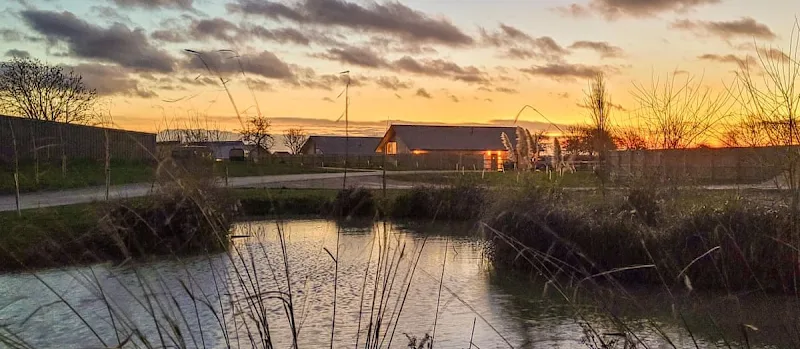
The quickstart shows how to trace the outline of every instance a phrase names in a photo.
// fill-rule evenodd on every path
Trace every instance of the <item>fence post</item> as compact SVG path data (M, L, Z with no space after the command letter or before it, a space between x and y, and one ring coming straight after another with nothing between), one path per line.
M15 136L13 125L9 118L8 122L11 135L14 155L14 170L15 192L15 200L17 213L19 217L21 217L20 198L19 170L19 165L16 135Z
M109 202L111 178L110 175L111 171L110 166L110 157L111 159L110 150L110 146L108 134L108 130L104 128L105 144L105 184L106 188L105 193L105 200Z

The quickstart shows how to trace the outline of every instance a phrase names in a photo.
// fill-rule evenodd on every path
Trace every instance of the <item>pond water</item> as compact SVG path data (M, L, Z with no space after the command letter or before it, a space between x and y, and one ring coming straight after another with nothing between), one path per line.
M650 348L718 347L737 346L746 332L754 347L784 347L797 333L796 304L792 298L755 298L745 301L743 296L695 295L677 303L664 292L649 290L628 290L623 294L595 289L594 294L603 294L604 301L574 301L572 293L561 295L551 286L494 271L484 257L485 243L473 225L353 223L343 225L325 220L299 220L281 223L270 221L239 223L235 228L236 239L230 253L116 266L106 264L24 274L0 275L0 347L67 348L112 348L124 341L126 347L247 348L292 348L294 326L299 348L320 348L333 346L337 348L370 347L408 348L409 338L435 334L435 347L445 348L503 348L585 348L615 341L621 349L626 338L617 334L621 323Z

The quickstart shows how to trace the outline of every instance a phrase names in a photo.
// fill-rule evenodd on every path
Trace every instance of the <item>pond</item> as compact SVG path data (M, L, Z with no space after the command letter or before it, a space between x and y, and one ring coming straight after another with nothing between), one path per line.
M103 348L125 343L125 347L246 348L290 348L295 337L299 348L335 348L376 347L408 348L409 339L435 335L435 347L446 348L526 348L587 348L615 341L621 349L626 337L618 334L621 323L650 348L716 347L743 341L743 333L753 333L746 339L752 343L783 345L797 322L785 322L786 308L798 309L792 299L766 298L746 301L733 295L692 296L677 304L662 291L636 290L615 293L600 289L590 292L604 295L604 302L577 300L571 293L561 294L551 285L493 270L484 257L486 243L474 225L448 224L350 222L345 224L322 220L295 220L287 222L264 221L240 223L234 229L235 241L229 253L170 260L90 266L0 276L0 347L67 348ZM683 309L677 317L675 307Z

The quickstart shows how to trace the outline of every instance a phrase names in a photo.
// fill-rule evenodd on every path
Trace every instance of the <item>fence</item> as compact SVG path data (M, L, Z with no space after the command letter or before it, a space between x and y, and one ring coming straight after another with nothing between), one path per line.
M761 182L774 178L781 173L791 152L795 153L800 151L799 147L752 147L748 148L723 148L656 150L616 151L609 154L608 163L613 175L619 177L631 177L647 175L656 175L668 180L693 181L712 183L754 183Z
M155 134L53 122L28 119L17 117L0 116L0 164L13 162L15 155L14 143L16 143L16 155L20 162L30 161L36 158L40 161L59 161L64 154L69 160L80 159L102 160L106 157L106 134L108 138L109 151L112 159L123 160L152 160L155 152Z
M410 154L384 155L380 154L372 155L352 155L347 157L347 167L357 169L381 169L385 162L386 170L482 170L485 165L484 155L472 154L430 153L424 154ZM286 156L270 156L260 159L261 162L314 167L345 167L345 156L341 155L288 155Z

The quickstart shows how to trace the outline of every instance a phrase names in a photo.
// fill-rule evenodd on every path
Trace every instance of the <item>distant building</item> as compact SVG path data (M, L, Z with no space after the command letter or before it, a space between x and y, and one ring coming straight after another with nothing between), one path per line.
M349 137L349 138L338 136L310 136L306 141L300 150L300 154L311 155L375 155L375 150L382 138L378 137Z
M241 141L222 141L200 142L187 143L183 145L198 146L204 146L209 148L212 152L215 160L230 160L232 156L243 158L245 154L245 151L249 152L250 147L247 146Z
M507 134L512 143L516 137L517 127L476 126L450 126L416 125L392 125L381 139L375 150L378 154L385 151L387 155L404 154L427 154L431 153L473 155L483 155L486 169L502 169L504 163L508 157L507 151L501 139L503 133Z

